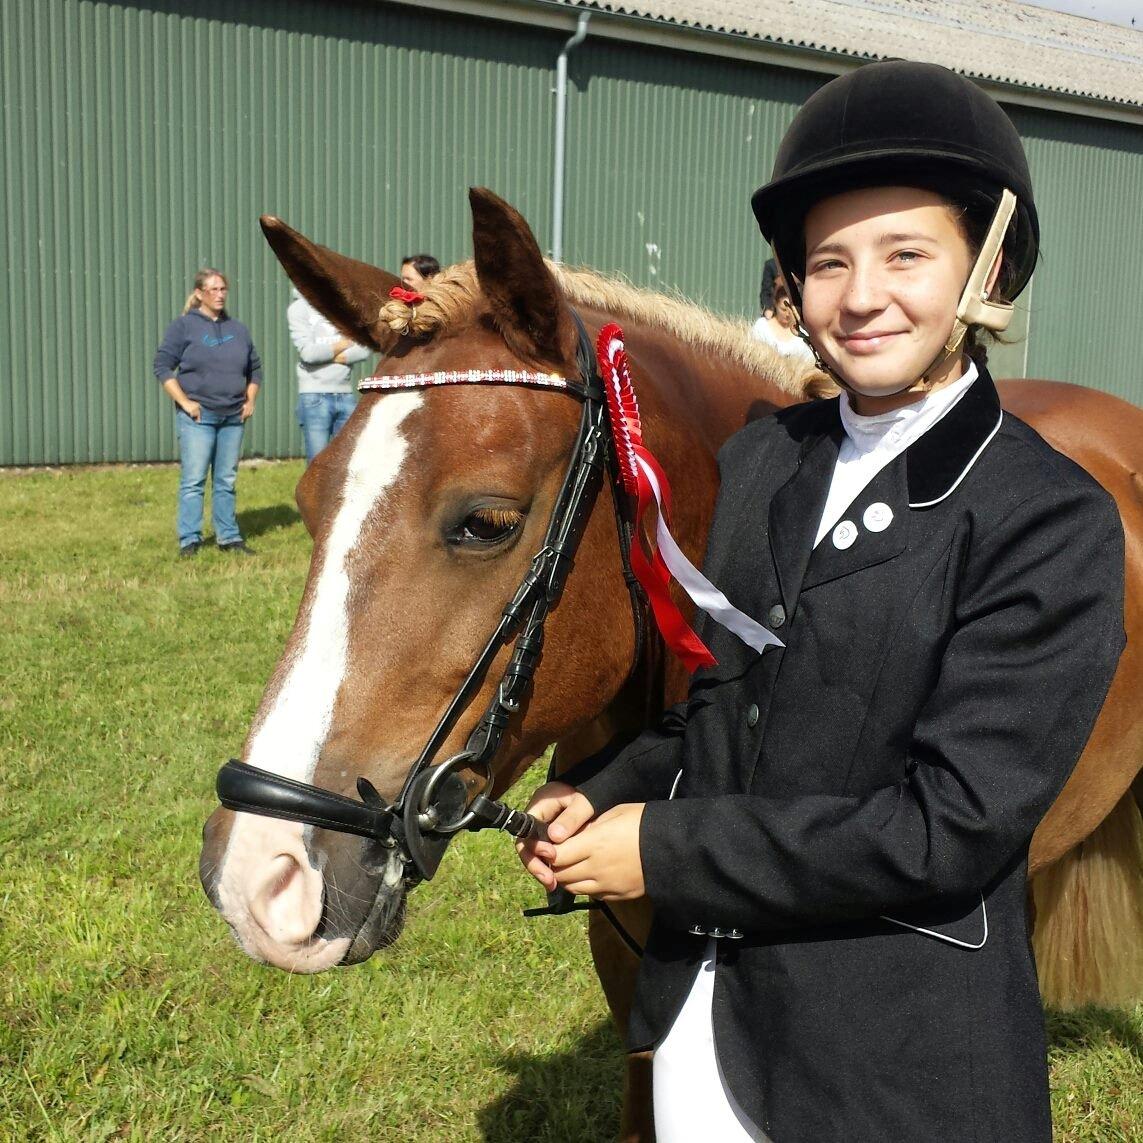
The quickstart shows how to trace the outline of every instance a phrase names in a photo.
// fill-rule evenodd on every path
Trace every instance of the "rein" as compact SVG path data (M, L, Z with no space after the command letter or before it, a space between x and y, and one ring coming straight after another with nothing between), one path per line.
M219 771L215 787L221 804L228 809L290 820L363 837L400 852L407 888L433 878L454 833L495 828L519 838L545 837L545 826L530 815L488 797L494 778L491 764L511 717L518 712L541 658L546 618L561 596L606 469L617 484L613 500L626 582L631 595L636 628L635 664L639 660L645 634L643 597L630 565L635 526L618 481L618 461L593 347L580 317L572 311L578 332L577 361L580 377L574 381L556 375L513 370L468 371L369 378L358 387L364 391L402 389L465 383L520 385L557 390L576 397L583 405L578 433L542 545L492 633L413 765L396 800L387 804L368 778L356 778L360 801L231 759ZM461 753L434 765L437 753L478 692L500 650L514 640L512 655L489 704ZM593 904L576 905L565 890L549 895L549 908L527 913L562 913ZM636 953L642 951L621 932Z

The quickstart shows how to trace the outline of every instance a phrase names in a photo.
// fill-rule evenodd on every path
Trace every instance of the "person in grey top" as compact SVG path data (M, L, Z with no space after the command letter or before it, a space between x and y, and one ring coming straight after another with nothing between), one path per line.
M355 406L356 398L350 378L350 366L367 358L372 351L348 339L296 290L292 288L287 317L291 339L299 355L296 371L298 386L297 419L303 432L307 466L347 421Z
M261 362L247 326L231 317L226 309L229 282L217 269L204 268L197 272L182 314L169 325L154 358L154 374L176 406L176 432L179 440L180 468L177 526L180 557L194 557L202 544L202 518L207 472L212 472L212 514L216 541L222 552L251 555L237 523L235 486L245 424L253 414L262 378Z

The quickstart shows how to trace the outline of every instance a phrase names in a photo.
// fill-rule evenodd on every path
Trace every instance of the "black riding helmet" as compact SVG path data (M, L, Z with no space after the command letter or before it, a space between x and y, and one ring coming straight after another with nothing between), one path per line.
M906 185L931 190L971 209L991 213L1005 187L1015 195L1018 204L1004 243L1006 263L1004 296L1010 301L1025 287L1035 267L1039 242L1039 228L1025 152L1013 124L998 104L971 81L939 65L895 60L865 65L822 86L799 110L780 145L771 180L753 195L752 206L761 230L789 277L804 277L804 219L815 202L834 194L876 185ZM788 284L800 307L800 292L796 281Z

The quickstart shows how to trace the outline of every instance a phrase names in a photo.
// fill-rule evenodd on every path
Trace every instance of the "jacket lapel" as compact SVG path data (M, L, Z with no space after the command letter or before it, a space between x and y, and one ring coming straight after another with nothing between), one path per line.
M1002 417L997 391L986 369L980 368L978 377L958 403L922 437L886 466L843 513L853 532L835 539L836 525L814 550L813 542L829 490L843 434L835 400L830 405L820 432L806 436L794 474L772 497L769 512L769 540L785 611L792 616L801 591L894 558L908 547L910 510L929 508L945 499L961 482L998 431Z
M807 438L797 467L793 475L772 498L769 513L769 540L784 606L788 615L792 616L811 554L813 542L834 471L843 432L835 414L834 427L823 435Z
M841 519L813 550L802 585L803 592L818 585L887 561L901 554L908 547L909 527L909 509L905 459L903 455L890 462L855 499L844 512Z

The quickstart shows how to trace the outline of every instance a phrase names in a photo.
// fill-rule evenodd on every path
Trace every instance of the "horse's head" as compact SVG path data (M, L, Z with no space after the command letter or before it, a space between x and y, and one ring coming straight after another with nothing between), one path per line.
M282 657L271 677L244 746L243 760L252 766L353 797L358 775L392 801L542 544L580 421L580 403L560 392L473 384L366 394L345 429L305 472L296 496L314 547L302 604ZM380 374L401 375L453 370L540 369L575 378L577 335L572 312L522 216L489 192L473 191L475 261L443 272L412 305L389 295L398 278L313 244L272 218L263 221L269 239L298 289L349 336L386 352ZM205 825L201 869L203 885L250 955L290 970L307 972L361 960L396 937L402 924L406 886L399 854L383 845L310 825L219 809ZM590 516L563 600L549 618L536 682L507 728L495 768L501 789L548 745L601 715L632 671L636 640L611 508L605 491ZM509 654L505 649L438 754L442 759L461 750L488 702Z

